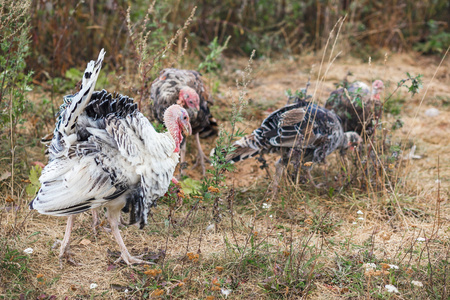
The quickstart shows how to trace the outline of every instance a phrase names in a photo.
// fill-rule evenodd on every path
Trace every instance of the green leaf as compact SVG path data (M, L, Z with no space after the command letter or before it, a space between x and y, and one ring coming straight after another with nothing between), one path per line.
M66 78L71 80L74 81L78 82L83 76L83 72L79 70L74 68L71 68L66 71L65 76Z
M26 189L26 193L30 196L35 196L38 191L40 187L40 183L39 178L41 174L42 170L43 169L39 166L33 166L30 170L30 172L29 179L31 183L27 185Z
M193 178L188 178L181 182L180 183L180 184L184 193L188 195L197 191L201 189L202 185L200 181L192 179Z

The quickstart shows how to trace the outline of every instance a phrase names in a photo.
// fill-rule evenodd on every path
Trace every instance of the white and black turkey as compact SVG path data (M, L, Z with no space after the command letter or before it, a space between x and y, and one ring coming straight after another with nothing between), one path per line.
M366 84L360 81L354 82L346 87L339 88L339 89L332 92L326 102L325 107L326 108L333 111L341 118L344 131L354 131L361 135L362 134L372 135L374 131L374 121L381 117L381 107L380 94L384 87L382 80L375 80L372 85L372 89Z
M212 116L209 109L209 105L212 105L212 99L207 91L199 72L191 70L183 70L172 68L161 70L159 77L154 80L151 87L151 91L152 109L154 117L160 122L162 122L165 109L171 105L178 104L185 108L188 111L193 133L196 137L196 144L198 149L198 153L196 165L201 164L203 175L205 175L205 160L208 160L202 149L200 141L200 137L207 137L216 133L216 121ZM181 160L182 168L185 160L186 143L182 143Z
M343 132L339 118L333 113L312 103L297 98L296 103L288 105L272 113L262 122L261 126L250 134L237 141L233 145L236 150L226 157L226 161L231 161L236 162L260 154L275 152L279 152L282 156L276 163L276 174L274 180L274 185L276 189L284 167L289 163L299 166L305 166L305 162L317 163L321 163L325 162L325 158L334 151L339 149L343 155L347 149L358 145L361 141L360 136L354 132ZM310 172L313 164L306 164L309 178L312 184L316 186L311 176Z
M156 201L165 194L173 178L173 174L179 159L179 150L183 137L182 132L189 135L191 131L188 114L180 105L173 105L165 111L164 122L169 131L165 133L157 133L148 120L138 110L132 99L118 94L111 95L105 91L93 92L99 74L105 53L103 48L96 62L91 61L85 70L80 91L66 98L49 149L49 160L40 177L41 187L36 197L30 204L30 209L36 209L39 213L58 216L69 216L64 238L61 244L60 261L64 257L69 258L69 242L75 214L103 206L107 208L107 217L110 223L112 232L120 247L121 257L127 264L146 262L130 255L122 239L118 227L121 210L130 213L130 224L139 224L141 229L146 223L150 207L156 206Z

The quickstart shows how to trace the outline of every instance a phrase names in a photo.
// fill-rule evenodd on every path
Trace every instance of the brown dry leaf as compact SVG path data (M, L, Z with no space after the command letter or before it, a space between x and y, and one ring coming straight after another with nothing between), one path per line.
M218 266L214 269L216 269L216 271L220 273L221 272L225 269L224 268L220 266Z
M162 289L158 289L158 288L150 295L153 296L157 296L155 297L163 295L165 292L166 291Z
M8 197L4 200L9 203L14 202L14 199L10 196L6 196Z
M91 241L87 239L84 239L80 241L79 244L82 245L86 246L92 243L91 242Z
M7 171L6 171L0 175L0 181L2 181L10 177L11 176L11 172Z
M385 269L389 269L390 267L390 265L385 263L381 263L382 268Z
M214 285L211 287L211 291L219 291L222 289L218 286Z

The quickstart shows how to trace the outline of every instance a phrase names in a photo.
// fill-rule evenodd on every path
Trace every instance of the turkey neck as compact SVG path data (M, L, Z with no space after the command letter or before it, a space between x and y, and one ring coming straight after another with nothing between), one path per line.
M169 107L166 111L164 115L164 123L169 132L174 139L175 140L176 148L174 152L179 152L180 148L180 145L183 139L183 137L179 126L177 122L176 107Z

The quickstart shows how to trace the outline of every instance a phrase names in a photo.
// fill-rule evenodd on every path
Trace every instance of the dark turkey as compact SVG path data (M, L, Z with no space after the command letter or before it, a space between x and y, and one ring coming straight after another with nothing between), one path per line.
M233 144L235 151L226 157L226 161L231 161L236 162L260 154L275 152L281 153L282 157L277 161L276 166L277 171L274 180L276 188L284 166L290 163L296 166L309 166L307 170L311 182L315 185L311 177L310 171L313 163L320 163L325 162L325 158L334 151L339 149L343 155L347 149L360 143L361 139L357 133L353 132L348 132L344 133L339 118L333 113L326 109L301 99L297 98L296 103L288 105L272 113L262 122L261 126L250 134L237 141Z
M354 82L346 87L339 88L339 89L332 92L326 102L325 107L326 108L333 111L341 118L344 131L354 131L361 135L363 134L372 135L374 131L375 121L381 117L381 107L380 94L384 87L382 80L375 80L372 85L372 89L364 83L359 81Z
M205 175L205 159L207 159L202 149L200 141L200 137L207 137L216 133L216 121L212 116L209 109L209 105L212 105L212 100L204 84L200 73L192 70L183 70L172 68L161 70L159 77L154 80L151 87L151 95L153 116L161 123L163 120L164 111L172 104L179 104L188 111L193 132L196 137L196 142L198 150L197 164L201 164L203 175ZM181 160L182 166L185 161L185 155L186 147L184 142L181 154Z

